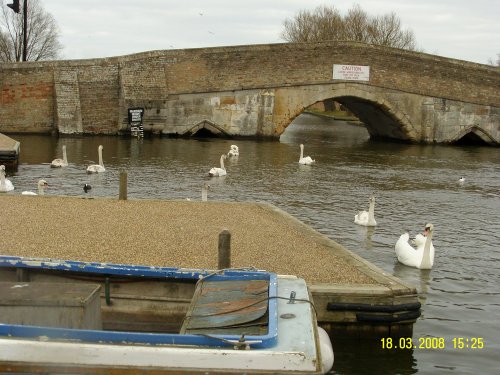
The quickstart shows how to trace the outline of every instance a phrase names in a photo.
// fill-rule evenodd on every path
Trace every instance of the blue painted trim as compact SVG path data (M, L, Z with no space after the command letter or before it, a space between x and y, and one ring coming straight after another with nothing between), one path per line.
M4 324L0 323L0 336L9 336L29 338L36 338L44 336L54 339L64 339L79 340L83 342L117 343L117 344L130 343L157 345L185 345L219 347L231 347L232 345L217 339L200 335L186 334L165 334L112 331L73 329L22 325ZM45 269L100 274L106 275L133 276L144 278L198 279L203 276L211 275L212 271L194 270L185 270L177 268L159 267L85 262L5 256L0 256L0 267ZM211 281L258 279L259 280L269 280L269 295L268 310L269 314L268 331L267 335L251 336L245 336L247 340L262 340L261 344L251 345L256 348L267 348L277 345L278 336L277 291L277 275L269 272L228 270L221 275L210 276ZM239 340L239 335L215 335L211 336L227 340Z
M166 278L183 279L192 279L197 280L205 276L213 274L213 270L190 269L136 265L130 265L107 263L73 261L67 260L34 258L11 256L0 255L0 267L30 268L35 269L45 269L86 273L91 273L107 275ZM210 276L210 280L225 280L229 279L238 280L252 279L257 280L264 280L269 279L270 272L258 271L228 270L221 274L217 274Z

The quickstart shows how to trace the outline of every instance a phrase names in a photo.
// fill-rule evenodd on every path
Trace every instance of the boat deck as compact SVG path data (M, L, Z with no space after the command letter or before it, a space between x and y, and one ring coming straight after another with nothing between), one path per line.
M292 274L305 279L312 293L320 323L330 334L404 336L412 333L412 327L420 312L416 290L349 251L337 243L272 205L252 203L176 201L158 200L122 200L105 198L63 197L28 197L9 193L0 195L0 229L3 240L3 255L65 259L86 261L149 265L171 267L217 269L218 235L224 228L231 232L231 267L251 267L279 274Z

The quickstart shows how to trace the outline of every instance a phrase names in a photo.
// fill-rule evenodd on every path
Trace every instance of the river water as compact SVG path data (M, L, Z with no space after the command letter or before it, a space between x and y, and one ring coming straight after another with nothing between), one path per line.
M9 176L16 188L11 194L18 194L24 190L36 190L36 181L42 177L50 183L46 195L85 195L82 188L85 183L92 185L91 196L118 196L119 170L128 170L128 198L181 199L201 199L201 185L208 180L211 186L208 200L269 202L277 206L381 268L417 288L422 304L422 316L415 325L413 339L416 349L387 349L378 341L334 342L335 356L334 374L500 374L500 149L483 146L413 145L370 141L366 130L362 127L311 115L298 116L278 142L249 140L148 138L142 139L102 136L73 138L26 135L12 136L22 143L19 170ZM423 271L397 264L394 247L399 235L408 230L413 235L422 231L428 221L434 224L435 265L431 271ZM368 198L373 192L376 197L375 217L379 225L372 229L353 224L354 214L368 207ZM228 152L230 144L239 145L240 157L226 161L227 177L208 178L208 169L219 164L220 154ZM97 146L103 144L105 174L87 175L84 170L88 164L97 162ZM63 143L67 146L70 166L64 169L51 169L47 163L60 156ZM300 142L305 144L305 154L317 160L314 166L302 166L298 164ZM465 184L457 183L460 177L465 177Z

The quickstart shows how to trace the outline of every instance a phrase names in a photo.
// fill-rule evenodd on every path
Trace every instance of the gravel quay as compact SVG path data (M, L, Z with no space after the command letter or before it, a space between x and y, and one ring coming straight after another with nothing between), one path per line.
M243 203L212 201L122 200L107 198L62 197L48 196L25 196L9 194L0 194L0 235L2 239L1 253L7 255L114 263L135 264L185 268L217 269L219 233L226 228L231 234L231 254L232 266L236 268L250 266L280 274L292 274L305 279L308 283L331 284L377 284L376 278L363 260L273 205L257 203Z

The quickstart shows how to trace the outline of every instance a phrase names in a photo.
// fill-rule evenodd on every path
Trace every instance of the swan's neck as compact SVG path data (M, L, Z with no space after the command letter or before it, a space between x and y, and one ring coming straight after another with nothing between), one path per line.
M66 148L67 147L63 146L63 160L66 164L67 162L67 157Z
M221 156L220 161L221 169L225 169L224 164L224 156Z
M300 159L304 158L303 157L304 146L302 144L300 147Z
M372 221L374 220L374 211L375 201L373 200L370 201L369 210L369 220Z
M102 166L103 166L103 160L102 153L102 149L99 149L98 151L99 161L99 165Z
M426 240L424 245L423 254L421 262L421 268L431 268L431 261L430 248L432 240L432 231L429 231L428 236L427 234Z
M44 190L43 185L39 185L38 188L38 194L40 195L44 195Z
M1 171L0 174L0 186L1 186L5 188L6 186L5 175L3 171Z

